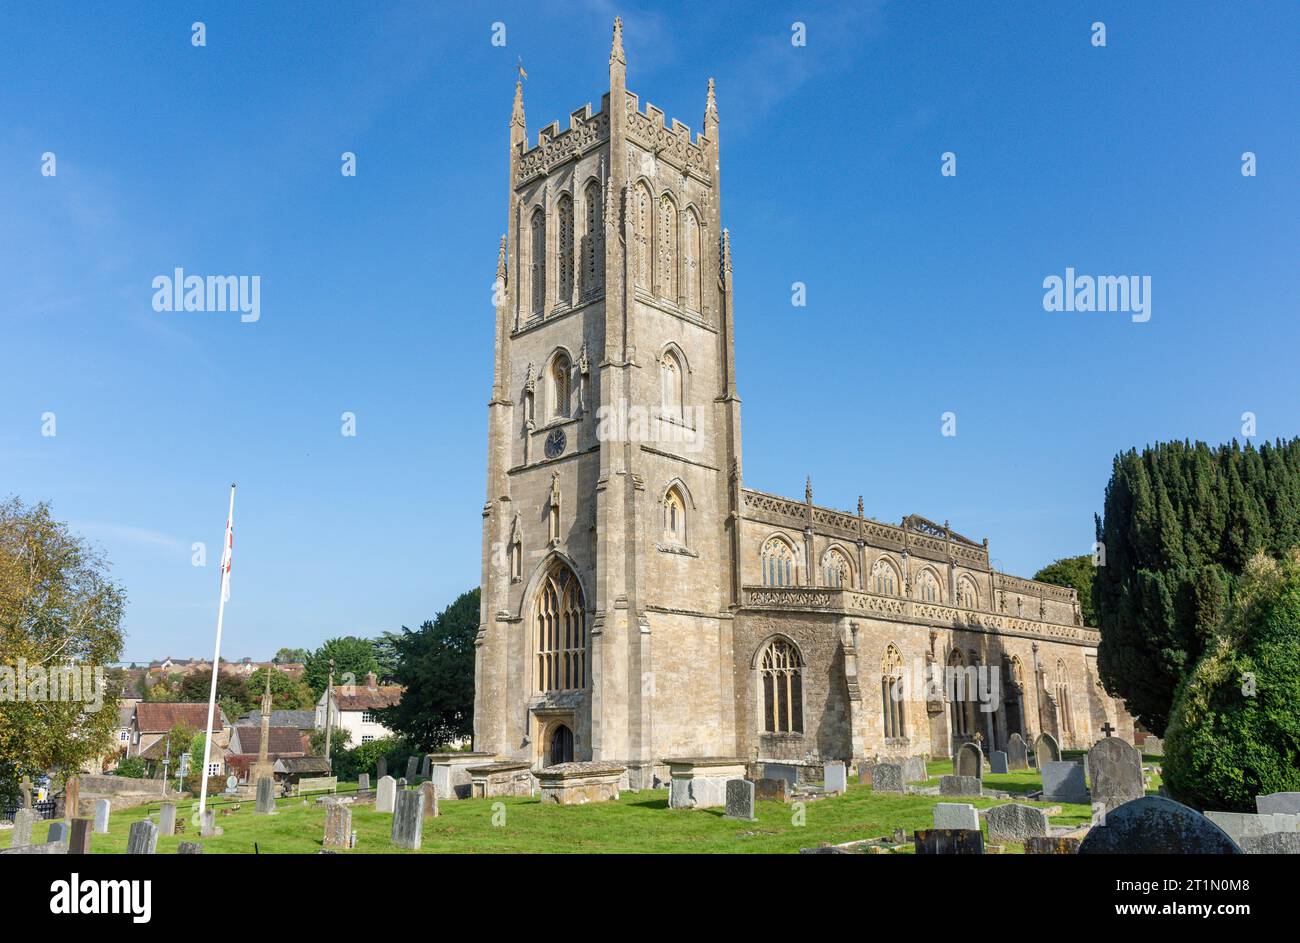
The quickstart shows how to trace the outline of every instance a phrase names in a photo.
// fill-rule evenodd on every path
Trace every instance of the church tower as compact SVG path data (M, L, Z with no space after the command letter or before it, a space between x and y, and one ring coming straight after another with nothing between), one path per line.
M475 749L547 766L571 759L628 763L635 785L665 756L737 754L732 631L739 594L740 404L735 387L729 239L720 224L719 115L710 79L702 129L698 135L628 91L621 21L615 20L607 91L595 113L589 104L571 113L567 130L552 122L529 142L519 82L510 119L506 229L496 261L494 376L489 411L487 498L483 511L481 624L476 644Z

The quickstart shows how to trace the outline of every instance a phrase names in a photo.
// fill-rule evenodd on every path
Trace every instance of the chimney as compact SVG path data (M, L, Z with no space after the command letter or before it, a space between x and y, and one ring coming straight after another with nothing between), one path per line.
M375 690L377 687L377 679L376 675L373 671L367 672L366 681L367 690Z

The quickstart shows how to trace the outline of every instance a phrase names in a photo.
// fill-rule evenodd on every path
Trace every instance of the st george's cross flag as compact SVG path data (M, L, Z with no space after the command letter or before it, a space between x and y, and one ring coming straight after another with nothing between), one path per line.
M232 513L228 518L226 527L225 540L221 562L221 597L223 602L228 601L230 594L230 574L232 561L233 539Z

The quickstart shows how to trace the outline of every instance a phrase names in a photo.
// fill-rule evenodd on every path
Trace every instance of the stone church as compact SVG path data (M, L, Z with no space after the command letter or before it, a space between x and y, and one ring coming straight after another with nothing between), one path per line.
M987 545L918 515L893 523L815 504L810 485L800 501L745 486L736 366L731 251L721 211L720 117L711 80L698 134L628 90L620 22L615 22L607 91L597 111L588 104L529 139L519 83L509 124L507 231L498 253L486 503L483 509L481 626L476 640L474 749L543 767L574 759L625 763L633 786L661 777L667 757L706 757L805 763L907 755L947 756L966 740L1001 749L1012 734L1052 733L1065 747L1090 747L1107 721L1132 741L1133 721L1101 688L1096 669L1097 630L1083 626L1075 591L996 572Z

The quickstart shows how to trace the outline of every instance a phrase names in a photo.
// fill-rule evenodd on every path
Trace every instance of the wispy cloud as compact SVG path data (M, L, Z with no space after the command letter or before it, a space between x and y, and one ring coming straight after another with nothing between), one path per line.
M97 540L158 547L176 551L188 551L188 544L177 537L155 530L110 522L94 521L76 521L69 525L76 532L82 533Z

